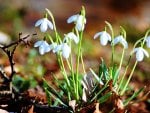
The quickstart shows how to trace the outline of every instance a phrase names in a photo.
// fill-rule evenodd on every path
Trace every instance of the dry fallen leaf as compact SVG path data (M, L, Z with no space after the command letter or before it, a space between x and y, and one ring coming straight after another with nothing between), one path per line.
M28 113L34 113L33 110L34 110L34 106L32 105L30 109L29 108Z
M95 109L96 108L94 112L92 113L102 113L99 109L99 103L96 103Z

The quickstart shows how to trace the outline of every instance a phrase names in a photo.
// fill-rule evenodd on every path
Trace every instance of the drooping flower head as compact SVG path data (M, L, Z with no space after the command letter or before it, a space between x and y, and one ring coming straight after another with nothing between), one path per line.
M50 45L45 41L41 40L43 41L37 41L34 45L34 47L39 47L39 53L42 55L50 51L51 49Z
M133 51L133 53L136 53L136 60L140 62L141 61L144 59L144 55L148 57L149 57L149 55L147 51L141 47L137 47L139 48L135 48Z
M70 45L69 47L67 43L63 43L61 44L56 46L53 51L55 53L61 52L62 56L67 59L69 58L71 51Z
M111 37L110 34L105 31L101 31L103 32L99 32L94 35L94 39L98 38L99 36L100 40L100 44L104 46L107 45L108 41L111 41Z
M67 23L71 23L74 22L76 24L75 27L77 30L82 31L83 31L86 23L86 18L84 16L77 14L75 15L74 15L68 18Z
M77 45L79 41L79 37L77 37L73 32L69 32L71 33L66 34L64 40L62 41L67 42L70 40L68 39L73 40L74 40L74 41Z
M146 44L149 49L150 47L150 37L149 35L146 39Z
M53 25L51 21L50 21L46 18L41 18L43 19L39 19L35 24L35 27L41 26L40 27L41 32L46 32L49 27L52 31L53 29Z
M120 36L115 37L113 41L112 42L113 45L115 45L119 43L121 43L126 50L128 48L128 44L126 40L124 39L122 35L118 35Z
M75 24L75 28L79 31L83 31L86 23L85 13L85 9L83 8L82 7L81 14L72 15L72 16L67 19L67 23L70 23L74 22Z

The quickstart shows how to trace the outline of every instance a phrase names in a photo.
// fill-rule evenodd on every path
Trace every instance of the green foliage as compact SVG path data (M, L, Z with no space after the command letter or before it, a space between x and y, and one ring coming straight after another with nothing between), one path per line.
M30 77L26 79L18 75L15 75L13 78L12 82L13 86L17 92L22 92L28 90L30 88L34 88L37 84L37 82L34 78L30 76Z

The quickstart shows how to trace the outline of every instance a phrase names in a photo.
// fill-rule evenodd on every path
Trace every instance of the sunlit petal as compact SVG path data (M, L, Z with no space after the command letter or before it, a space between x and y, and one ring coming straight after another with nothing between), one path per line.
M101 31L103 32L99 32L94 35L94 38L95 40L98 36L100 39L100 44L104 46L107 45L108 41L111 41L111 36L109 35L110 34L105 31Z
M123 48L128 48L128 44L126 40L124 39L122 35L120 35L115 38L114 39L112 43L112 44L116 45L116 44L120 43L125 47Z
M53 26L52 22L47 19L46 22L47 20L47 24L49 28L53 30Z
M75 40L73 41L77 44L79 41L79 37L78 37L72 32L68 33L66 36L65 34L64 43L65 41L68 42L68 38L72 40Z
M84 28L84 21L85 21L83 16L81 15L80 15L77 20L76 25L76 29L79 29L77 30L82 31Z
M149 35L146 39L146 44L149 49L150 47L150 37Z
M71 51L71 48L66 44L68 43L64 43L62 47L62 54L64 58L68 59Z
M43 21L43 19L38 20L35 24L35 27L39 26Z
M47 18L43 18L39 20L35 23L35 27L40 26L41 33L42 32L46 32L48 28L53 29L53 25L51 21L50 22Z
M54 53L56 53L62 50L62 45L57 45L53 50Z
M139 62L143 60L144 58L144 54L140 48L136 53L136 58L138 62L139 60Z
M147 51L145 49L141 48L143 52L146 57L149 57L149 55Z
M101 37L99 36L104 32L99 32L94 35L94 39L99 38L97 37Z
M41 46L39 46L39 52L42 56L45 52L44 51L44 48Z
M46 32L46 31L48 27L46 17L41 24L40 28L41 32Z
M41 45L43 41L37 41L34 45L34 47L37 47Z
M136 48L132 51L136 53L136 60L140 62L141 61L144 59L144 55L148 57L149 57L149 55L147 51L141 47L137 48Z
M74 15L70 17L67 19L67 23L71 23L77 21L77 19L79 15L79 14L75 15Z

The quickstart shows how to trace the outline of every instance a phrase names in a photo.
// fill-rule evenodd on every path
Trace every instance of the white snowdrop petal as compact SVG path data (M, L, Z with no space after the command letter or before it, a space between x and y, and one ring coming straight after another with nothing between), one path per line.
M44 52L49 52L51 49L49 45L45 40L43 44Z
M125 40L121 42L125 49L126 49L128 48L128 44Z
M68 59L71 51L71 48L65 43L64 42L62 49L62 54L64 58Z
M35 27L39 26L43 21L43 19L38 20L35 24Z
M43 22L41 24L40 28L41 32L46 32L47 28L48 28L47 21L48 20L43 20Z
M45 49L44 47L44 50L46 53L52 50L51 49L48 45Z
M62 51L62 45L57 45L53 50L54 53L56 53L60 51L61 49Z
M94 35L94 39L98 38L103 32L99 32Z
M111 41L111 36L106 32L105 31L108 42L109 41Z
M82 31L84 28L84 19L83 21L84 17L81 15L79 16L78 16L76 24L76 28L80 31Z
M44 49L41 45L39 48L39 52L42 56L45 52L44 51Z
M119 43L120 39L121 38L118 37L114 38L113 43L113 45L115 45Z
M52 22L47 19L47 24L50 29L53 30L53 26Z
M67 19L67 23L71 23L76 21L79 15L77 14L78 15L74 15L70 17Z
M108 39L105 34L102 34L100 38L100 41L101 45L105 46L106 44L107 46L108 40Z
M79 37L78 37L72 32L71 32L67 34L67 37L70 37L68 38L73 39L76 44L79 42Z
M42 41L37 41L34 45L34 47L37 47L41 45L42 43Z
M146 42L146 44L149 49L150 47L150 37L149 35L146 39L147 44Z
M142 47L142 50L145 56L148 57L149 57L149 56L148 52L144 49Z
M138 62L139 60L139 62L143 60L144 56L143 52L140 50L139 49L136 53L136 58Z
M140 48L134 48L133 52L137 52L139 49Z

